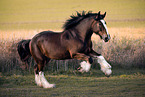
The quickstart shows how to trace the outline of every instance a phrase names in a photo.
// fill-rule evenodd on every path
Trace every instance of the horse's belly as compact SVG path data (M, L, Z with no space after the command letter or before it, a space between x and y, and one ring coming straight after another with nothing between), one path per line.
M68 51L64 52L62 51L56 52L58 51L54 52L51 52L48 56L49 58L59 60L71 59L70 53Z

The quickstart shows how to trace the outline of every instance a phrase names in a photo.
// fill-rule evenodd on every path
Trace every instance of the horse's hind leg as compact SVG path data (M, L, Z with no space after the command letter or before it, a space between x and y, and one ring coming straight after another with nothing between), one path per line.
M55 84L50 84L47 80L44 75L43 68L44 68L44 64L46 64L46 61L38 61L40 62L37 61L38 64L34 66L35 77L35 81L38 86L42 86L44 88L51 88L55 87ZM49 58L49 60L50 60L50 59Z
M44 65L48 63L50 60L50 59L43 55L43 54L35 42L35 40L33 41L31 41L30 50L32 56L36 62L37 63L34 67L35 77L35 81L38 86L41 86L45 88L52 88L56 86L54 84L50 84L46 79L44 76L44 72L43 71Z
M35 78L35 82L37 85L42 87L42 84L40 80L38 67L37 63L34 67Z

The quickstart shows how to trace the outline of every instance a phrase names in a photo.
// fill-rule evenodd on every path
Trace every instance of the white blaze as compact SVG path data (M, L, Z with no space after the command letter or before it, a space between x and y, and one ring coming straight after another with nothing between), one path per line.
M102 20L104 19L100 20L106 30L108 36L109 38L109 33L106 25L104 20Z

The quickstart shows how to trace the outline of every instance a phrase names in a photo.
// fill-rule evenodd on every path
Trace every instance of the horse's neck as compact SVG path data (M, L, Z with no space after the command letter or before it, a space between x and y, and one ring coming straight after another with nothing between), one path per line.
M86 40L89 40L91 37L93 33L91 30L91 25L93 21L92 19L88 18L85 19L78 24L75 28L77 31L77 33L78 31L80 36L83 40L84 38L84 42Z

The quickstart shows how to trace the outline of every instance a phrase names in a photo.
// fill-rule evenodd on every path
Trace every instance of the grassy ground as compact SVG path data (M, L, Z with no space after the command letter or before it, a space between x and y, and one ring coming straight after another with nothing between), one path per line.
M34 81L34 75L29 75L25 76L19 75L5 76L1 75L0 78L0 96L2 97L6 96L17 97L23 97L21 96L28 97L32 97L45 96L49 97L53 96L62 97L141 97L145 96L145 74L144 70L135 69L133 70L124 70L118 69L120 70L113 70L113 73L111 77L110 78L104 77L100 71L98 70L94 72L90 73L81 74L73 75L74 74L68 75L46 75L46 77L49 81L51 83L56 83L56 88L50 89L44 89L40 87L36 86L35 82Z

